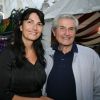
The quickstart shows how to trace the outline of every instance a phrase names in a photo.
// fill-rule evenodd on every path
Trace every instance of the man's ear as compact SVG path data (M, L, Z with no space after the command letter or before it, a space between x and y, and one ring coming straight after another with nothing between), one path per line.
M52 29L52 32L55 37L55 29Z

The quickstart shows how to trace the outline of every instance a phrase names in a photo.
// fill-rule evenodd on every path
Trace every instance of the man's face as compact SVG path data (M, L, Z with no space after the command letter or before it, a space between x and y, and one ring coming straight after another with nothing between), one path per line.
M68 19L64 18L65 19L59 19L58 24L58 26L53 32L56 39L59 43L60 45L65 46L72 46L73 42L75 37L76 29L74 22L72 19Z

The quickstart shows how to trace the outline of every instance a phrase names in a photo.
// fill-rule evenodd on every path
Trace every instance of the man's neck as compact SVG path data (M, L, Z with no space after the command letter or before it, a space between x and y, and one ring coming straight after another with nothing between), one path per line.
M63 51L61 52L65 54L71 51L72 47L72 45L68 46L65 46L59 45L58 48L59 51Z

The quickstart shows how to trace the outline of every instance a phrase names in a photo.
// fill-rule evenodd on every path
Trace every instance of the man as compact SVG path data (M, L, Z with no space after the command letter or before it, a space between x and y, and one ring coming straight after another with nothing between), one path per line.
M55 100L100 100L100 59L98 55L97 55L95 51L87 47L79 45L74 42L75 37L78 26L78 21L74 16L70 15L60 15L54 19L52 27L53 34L57 42L57 45L53 47L54 51L48 48L47 49L47 53L49 53L50 57L47 58L48 62L46 70L48 78L46 84L45 88L46 90L47 96L54 99Z

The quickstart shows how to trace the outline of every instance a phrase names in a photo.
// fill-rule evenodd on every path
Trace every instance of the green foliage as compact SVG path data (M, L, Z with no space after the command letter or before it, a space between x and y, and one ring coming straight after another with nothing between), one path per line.
M0 34L4 32L5 30L5 25L4 27L3 23L0 23Z
M13 31L15 30L13 29L17 26L15 25L18 25L21 17L21 15L24 10L25 9L19 9L17 10L13 9L9 18L5 20L5 19L2 20L0 24L0 35L2 35L3 33L3 35Z

